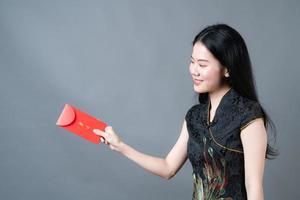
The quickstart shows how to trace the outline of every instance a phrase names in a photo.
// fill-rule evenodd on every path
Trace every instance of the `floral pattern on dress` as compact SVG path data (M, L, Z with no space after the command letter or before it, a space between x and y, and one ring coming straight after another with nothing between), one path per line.
M207 143L207 139L203 134L203 141L204 147L203 156L205 159L203 170L203 174L206 179L202 179L198 174L193 172L193 178L194 182L193 183L194 187L193 196L193 200L232 200L232 198L230 197L223 198L222 196L225 194L225 188L227 183L226 162L224 158L219 159L219 160L214 158L214 153L213 148Z

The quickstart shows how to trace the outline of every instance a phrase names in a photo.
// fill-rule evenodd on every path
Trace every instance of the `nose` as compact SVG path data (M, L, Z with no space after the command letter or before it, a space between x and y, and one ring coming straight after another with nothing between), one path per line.
M199 76L200 73L199 72L196 66L195 65L191 65L190 69L190 73L194 76Z

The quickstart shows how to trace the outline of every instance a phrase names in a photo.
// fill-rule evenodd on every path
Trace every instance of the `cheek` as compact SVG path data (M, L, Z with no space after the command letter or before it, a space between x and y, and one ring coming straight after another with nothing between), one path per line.
M212 68L209 69L205 71L203 71L202 76L203 74L203 78L208 84L212 85L216 85L219 84L220 76L220 71Z
M216 70L215 70L211 68L208 68L204 70L203 69L202 74L204 79L207 80L207 81L216 79L217 74Z

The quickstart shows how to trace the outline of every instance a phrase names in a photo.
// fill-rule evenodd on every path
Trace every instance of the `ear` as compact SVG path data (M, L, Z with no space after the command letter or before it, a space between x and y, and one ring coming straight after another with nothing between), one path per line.
M228 78L230 76L229 71L227 67L224 67L224 76Z

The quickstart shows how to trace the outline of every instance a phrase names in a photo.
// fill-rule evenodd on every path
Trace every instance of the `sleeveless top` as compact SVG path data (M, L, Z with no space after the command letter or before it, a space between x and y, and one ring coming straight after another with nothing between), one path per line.
M240 136L240 132L256 118L263 117L263 113L259 103L255 101L239 95L235 89L231 87L223 96L217 108L212 122L209 122L209 115L210 103L209 99L204 103L200 103L192 106L187 112L185 116L189 136L187 150L188 158L193 168L192 176L193 180L193 200L246 200L247 198L245 183L244 159L242 142Z

